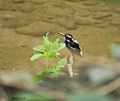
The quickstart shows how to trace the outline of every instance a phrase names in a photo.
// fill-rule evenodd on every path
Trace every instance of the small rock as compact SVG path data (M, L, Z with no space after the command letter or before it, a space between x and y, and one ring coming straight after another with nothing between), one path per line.
M87 17L92 13L87 10L83 9L83 10L78 11L80 12L76 12L76 16Z
M104 12L112 10L111 9L110 7L105 5L106 4L100 3L99 4L100 10Z
M117 5L115 5L111 7L114 12L119 13L120 13L120 8L119 4Z
M1 12L3 10L10 10L8 11L12 10L10 11L16 11L18 9L18 5L16 5L12 2L4 2L0 0L0 8Z
M25 0L13 0L14 3L21 3L25 2Z
M41 20L45 22L52 23L53 21L54 18L55 20L55 17L51 15L44 15L44 14L41 16Z
M105 22L102 20L95 20L95 24L101 24Z
M92 18L80 17L75 17L75 22L79 25L90 25L94 23L94 20Z
M58 25L65 28L66 29L67 29L71 30L76 29L76 25L74 21L69 20L62 18L58 18L55 20Z
M31 2L37 4L42 4L46 2L48 0L28 0Z
M66 2L66 5L64 5L74 10L75 11L79 12L79 11L89 8L87 6L83 5L80 3L75 3L71 2L73 3L69 2Z
M28 2L29 3L23 3L23 4L19 6L19 10L21 10L23 12L30 12L34 11L34 5L33 4Z
M87 17L92 13L88 12L90 11L84 10L80 12L80 16Z
M120 15L118 14L115 15L114 14L110 22L111 25L118 26L120 25Z
M52 24L40 21L36 21L32 23L31 24L24 27L18 28L16 30L17 33L27 35L35 36L39 36L43 35L48 32L50 32L56 27Z
M57 37L58 39L58 34L56 33L61 32L65 32L66 29L62 28L64 27L59 27L59 26L53 30L52 33L57 35L56 39Z
M107 17L111 17L112 15L112 13L104 12L98 12L94 14L94 18L97 19L102 19Z
M15 28L23 26L28 24L32 22L34 19L30 16L24 13L17 11L19 12L9 11L1 11L0 14L0 18L2 21L2 27Z
M86 1L82 3L84 4L83 5L89 6L97 4L97 2L95 1Z
M49 8L45 8L44 11L46 14L57 16L61 17L70 15L74 13L75 12L71 9L66 8L52 7L47 7Z
M111 8L105 4L101 3L98 3L98 4L90 6L88 10L92 11L93 12L106 12L111 11Z
M101 6L97 5L92 5L94 6L91 6L87 9L91 12L100 12L101 10Z
M101 23L93 25L94 27L101 28L109 28L111 25L107 22L103 22L105 23Z
M73 2L77 2L79 0L65 0L68 1Z

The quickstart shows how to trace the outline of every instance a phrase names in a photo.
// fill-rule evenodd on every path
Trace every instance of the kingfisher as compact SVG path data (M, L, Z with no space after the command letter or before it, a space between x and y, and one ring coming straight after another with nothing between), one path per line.
M74 54L82 57L82 51L80 46L77 40L75 40L75 38L70 34L65 34L61 32L58 32L58 34L62 35L64 37L65 41L64 42L66 46L66 48L70 51L73 56Z

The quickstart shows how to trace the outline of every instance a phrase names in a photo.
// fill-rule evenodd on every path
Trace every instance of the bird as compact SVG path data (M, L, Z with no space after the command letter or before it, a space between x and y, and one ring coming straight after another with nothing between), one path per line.
M66 48L70 51L73 56L74 54L82 57L82 50L77 40L75 40L75 38L70 34L65 34L61 32L59 32L57 33L63 36L65 41L64 42L66 46Z

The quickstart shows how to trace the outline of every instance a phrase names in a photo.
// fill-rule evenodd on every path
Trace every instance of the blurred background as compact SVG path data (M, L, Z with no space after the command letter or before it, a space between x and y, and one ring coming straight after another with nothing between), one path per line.
M115 95L114 98L117 96L116 101L120 101L120 86L119 88L120 81L117 77L119 77L120 63L119 65L120 55L120 47L119 49L120 41L120 0L0 0L0 74L7 73L14 71L21 70L25 70L33 74L37 73L44 68L45 62L44 58L40 60L31 62L30 58L34 53L32 48L39 45L43 43L42 36L49 32L50 32L49 37L52 42L57 38L60 38L61 42L64 42L64 38L56 33L60 32L72 34L75 38L79 42L83 52L83 59L75 55L74 66L74 71L80 71L81 76L80 77L82 81L81 82L88 80L87 77L89 77L89 82L83 84L83 89L87 87L90 88L101 80L103 84L103 79L99 78L98 72L101 71L100 76L101 78L103 72L108 75L102 78L110 77L110 80L114 80L117 78L117 87L113 84L115 92L113 95ZM64 49L60 52L65 56L70 56L70 52L66 49ZM110 69L110 71L105 70L99 69L104 67ZM109 94L110 91L104 94L106 95ZM85 67L91 67L92 65L92 69L87 68ZM110 101L108 100L99 100L102 101ZM94 73L94 68L97 68ZM56 82L60 82L58 79ZM2 80L4 77L1 76ZM98 78L93 78L97 76ZM109 80L104 80L108 82ZM74 99L70 101L75 101ZM92 84L88 83L92 82ZM78 85L78 83L74 85ZM111 71L112 68L112 73Z

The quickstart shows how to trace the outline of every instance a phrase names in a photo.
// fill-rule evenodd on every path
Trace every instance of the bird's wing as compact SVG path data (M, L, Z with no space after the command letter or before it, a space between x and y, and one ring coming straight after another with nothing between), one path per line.
M67 42L68 46L69 47L75 50L77 50L81 51L79 44L74 42Z

